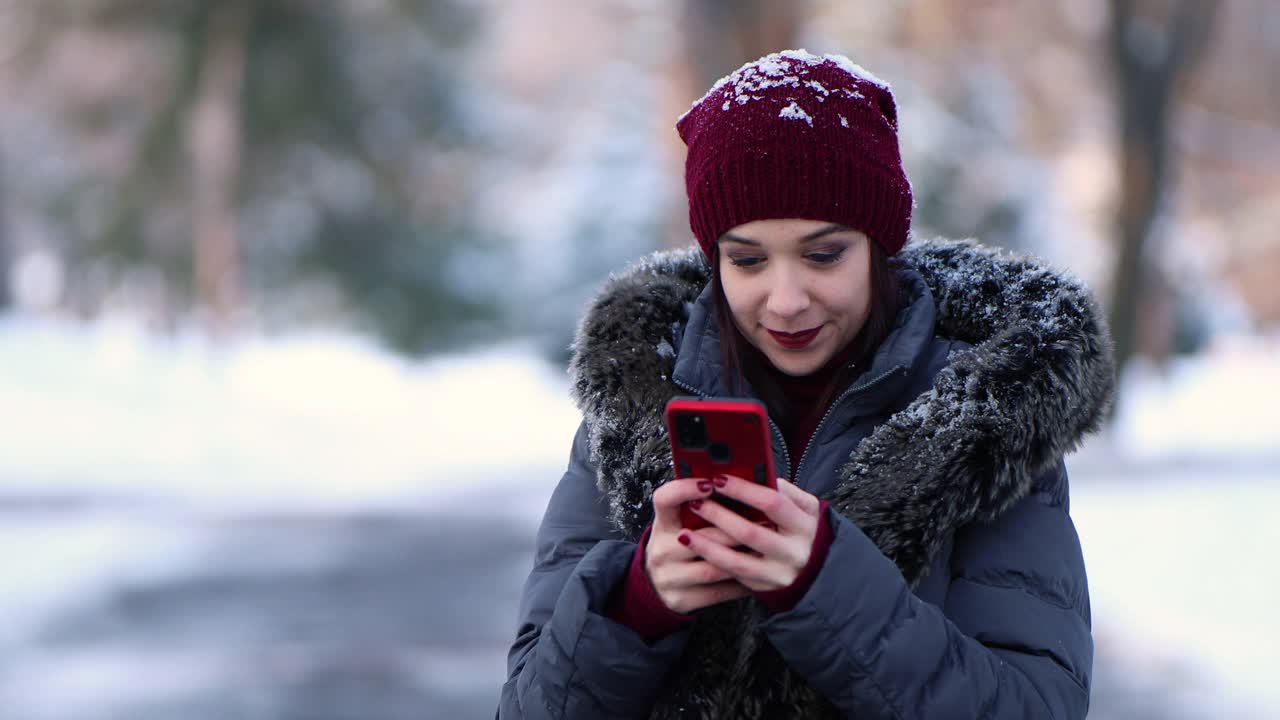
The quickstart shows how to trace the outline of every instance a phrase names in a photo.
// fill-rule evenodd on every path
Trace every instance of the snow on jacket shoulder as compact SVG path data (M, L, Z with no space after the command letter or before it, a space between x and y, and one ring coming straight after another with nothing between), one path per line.
M1103 418L1113 390L1110 348L1090 293L1074 281L1032 261L1010 258L968 242L911 243L898 257L905 296L896 324L870 366L834 404L794 469L779 437L774 440L778 467L804 489L829 501L835 538L819 576L796 608L774 615L750 598L704 609L693 626L652 644L603 616L609 594L626 573L635 540L651 518L652 490L672 475L661 407L674 394L719 395L718 334L707 290L708 268L697 250L657 253L608 283L579 326L571 368L574 396L584 416L571 459L539 529L535 565L522 595L518 637L512 648L498 716L506 718L644 717L747 718L828 717L1083 717L1087 709L1092 653L1087 583L1078 539L1070 519L1064 457Z

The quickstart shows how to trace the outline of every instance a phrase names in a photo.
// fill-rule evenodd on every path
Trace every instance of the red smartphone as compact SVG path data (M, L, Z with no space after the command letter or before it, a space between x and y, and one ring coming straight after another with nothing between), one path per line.
M705 399L681 396L668 401L665 410L665 419L671 443L675 476L679 478L691 477L708 478L723 474L735 475L777 490L767 413L764 404L754 399ZM717 493L710 498L754 522L771 525L767 516L750 506ZM684 528L695 529L709 526L708 522L682 505L681 518Z

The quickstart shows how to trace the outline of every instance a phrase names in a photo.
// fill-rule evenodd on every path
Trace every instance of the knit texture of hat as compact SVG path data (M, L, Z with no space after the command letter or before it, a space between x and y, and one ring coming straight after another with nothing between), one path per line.
M912 189L902 166L898 142L896 105L889 85L841 55L819 57L802 50L790 50L761 57L720 80L677 121L676 128L688 149L685 172L691 229L708 259L718 238L733 227L753 220L795 218L839 223L865 233L892 256L906 243L912 211Z

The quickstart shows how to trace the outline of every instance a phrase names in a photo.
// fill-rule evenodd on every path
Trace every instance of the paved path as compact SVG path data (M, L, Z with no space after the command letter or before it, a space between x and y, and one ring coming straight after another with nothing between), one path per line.
M148 720L353 720L492 717L505 669L505 653L512 636L518 595L532 553L532 533L520 523L429 514L414 516L205 519L189 529L203 538L182 567L138 578L110 580L87 594L92 598L54 616L19 646L4 648L0 660L0 716L7 719Z
M19 634L0 635L0 719L13 720L396 720L492 718L505 669L505 652L512 637L519 590L530 565L534 529L528 520L450 514L318 516L174 517L158 513L116 512L114 533L82 508L25 512L0 506L0 564L9 569L0 582L0 617L36 617ZM1214 718L1212 698L1202 698L1195 712L1185 702L1197 683L1177 667L1123 667L1100 636L1092 718L1107 720ZM57 609L33 614L16 599L26 578L12 568L38 569L78 526L88 527L79 543L114 543L112 551L78 556L65 548L54 553L65 563L82 557L53 590L67 589ZM28 526L28 541L2 533L20 520Z

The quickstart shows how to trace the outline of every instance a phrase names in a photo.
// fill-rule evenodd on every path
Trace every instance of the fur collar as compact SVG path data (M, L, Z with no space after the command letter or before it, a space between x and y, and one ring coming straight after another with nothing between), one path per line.
M1089 291L1074 279L1031 260L1010 257L968 241L935 240L908 244L896 262L919 273L931 290L937 310L937 333L973 344L936 377L934 387L877 429L849 460L837 490L828 499L902 565L920 568L926 559L939 504L961 505L964 521L993 518L1022 496L1031 477L1074 449L1105 417L1115 385L1111 350L1100 313ZM610 280L590 306L577 331L570 371L574 399L587 421L602 490L610 495L612 522L631 538L650 520L641 503L669 476L669 446L661 420L662 405L679 390L670 381L675 362L675 332L686 319L686 305L696 299L710 278L707 263L697 248L654 253ZM661 458L657 474L649 466L653 457ZM640 494L626 491L639 480ZM935 491L922 497L921 487Z
M1099 309L1088 290L1076 280L1032 260L1012 257L969 241L913 241L896 257L899 266L919 273L931 291L937 310L936 333L971 344L971 348L955 353L929 389L881 425L852 452L829 499L834 509L859 526L914 586L949 533L967 523L995 518L1028 493L1033 477L1076 448L1086 433L1097 429L1107 413L1115 385L1111 347ZM671 475L668 439L662 421L662 406L679 391L671 382L676 334L686 320L687 308L709 281L709 268L698 248L655 253L607 282L578 327L570 369L573 395L587 423L600 489L609 498L611 520L626 537L635 539L651 518L650 494ZM752 658L764 650L751 612L727 607L700 620L685 659L707 673L674 694L681 704L706 699L704 687L735 687L756 675ZM732 677L697 659L727 652L738 657ZM782 688L791 706L802 706L803 690ZM720 696L705 707L749 707Z

